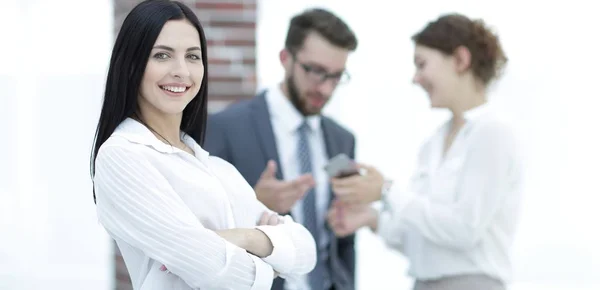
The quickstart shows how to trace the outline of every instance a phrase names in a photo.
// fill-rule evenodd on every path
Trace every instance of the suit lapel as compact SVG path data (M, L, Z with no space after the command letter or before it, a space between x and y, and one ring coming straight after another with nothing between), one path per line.
M334 134L332 125L327 118L323 117L321 119L321 124L323 132L328 158L331 158L340 153L341 150L339 144L338 140L335 138L335 134Z
M323 117L321 119L321 124L323 132L328 159L330 159L335 156L341 152L341 148L338 141L335 137L335 133L333 131L333 125L327 118ZM330 194L330 198L329 203L331 204L334 198L334 194L330 185L329 190Z
M276 176L278 179L282 179L282 173L273 130L270 119L270 115L266 101L266 90L257 96L253 103L253 117L254 125L263 154L266 157L265 162L265 166L268 160L274 160L277 165L277 171Z

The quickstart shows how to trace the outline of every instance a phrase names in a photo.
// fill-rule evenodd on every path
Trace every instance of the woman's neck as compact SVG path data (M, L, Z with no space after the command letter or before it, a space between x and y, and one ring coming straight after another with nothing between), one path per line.
M145 112L143 113L138 113L137 116L143 124L147 126L158 139L169 144L173 146L179 147L182 142L180 136L180 127L182 118L182 114L172 115L167 116L160 114L153 114L149 112Z
M457 99L458 101L450 110L453 116L453 123L464 123L464 113L472 109L480 106L486 103L487 101L485 90L470 90L462 93L460 99Z

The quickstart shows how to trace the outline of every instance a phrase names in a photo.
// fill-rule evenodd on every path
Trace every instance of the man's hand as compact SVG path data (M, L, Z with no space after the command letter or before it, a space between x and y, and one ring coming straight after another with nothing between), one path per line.
M384 181L383 175L374 167L360 164L357 164L358 168L365 172L365 174L355 175L342 178L333 178L331 182L334 194L335 194L337 199L343 202L351 205L360 204L366 204L381 199L381 194Z
M272 160L270 160L257 183L254 189L258 199L270 209L281 214L289 213L294 204L300 199L301 199L308 190L314 186L314 178L309 174L303 175L292 181L283 181L279 180L274 176L277 171L277 164Z
M351 205L345 204L338 200L335 200L328 213L328 223L330 227L338 237L345 237L354 233L364 226L368 226L375 232L377 228L378 215L375 209L374 209L368 204L363 204Z

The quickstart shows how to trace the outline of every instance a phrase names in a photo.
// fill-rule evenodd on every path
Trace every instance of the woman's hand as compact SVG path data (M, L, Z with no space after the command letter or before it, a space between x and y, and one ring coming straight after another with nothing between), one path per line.
M265 225L270 225L274 226L283 223L283 218L276 213L271 214L270 212L266 211L261 215L261 217L259 221L258 226Z
M269 256L272 252L273 246L269 238L261 231L257 229L236 228L232 229L220 230L215 231L220 237L252 254L262 258ZM264 225L274 226L283 223L283 218L276 213L271 213L268 211L264 211L257 225L261 226ZM162 271L167 271L168 269L164 265L159 269ZM278 272L274 272L274 277L278 276Z
M385 181L385 180L381 172L374 167L366 165L357 164L358 167L364 174L355 175L341 178L332 178L331 181L333 192L338 200L350 205L367 204L381 199L381 194Z
M378 215L377 211L367 204L348 205L336 199L333 204L328 213L327 221L330 227L338 237L345 237L354 233L364 226L369 226L372 231L377 231Z
M258 224L259 226L264 225L277 225L283 223L283 218L276 213L271 214L267 211L265 211L261 216L261 217ZM274 275L273 279L277 278L280 274L276 271L274 271Z

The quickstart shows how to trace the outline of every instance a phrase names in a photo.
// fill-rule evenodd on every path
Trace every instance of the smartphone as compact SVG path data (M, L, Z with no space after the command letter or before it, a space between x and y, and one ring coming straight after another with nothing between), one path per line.
M357 174L359 174L359 170L355 167L355 162L351 159L345 154L341 153L330 159L328 164L324 168L330 178L336 177L337 178L341 178L351 176Z

